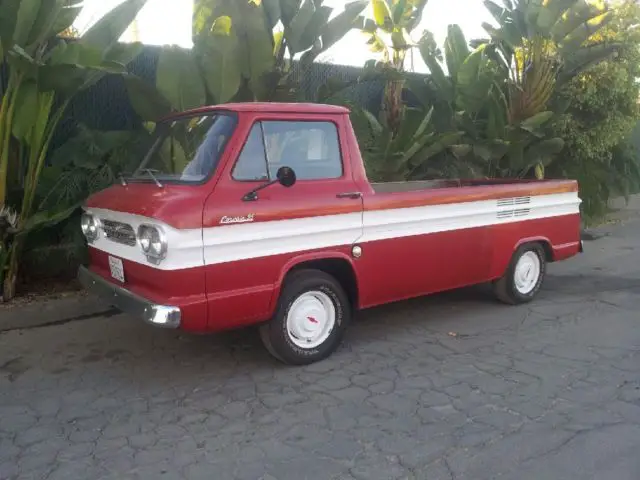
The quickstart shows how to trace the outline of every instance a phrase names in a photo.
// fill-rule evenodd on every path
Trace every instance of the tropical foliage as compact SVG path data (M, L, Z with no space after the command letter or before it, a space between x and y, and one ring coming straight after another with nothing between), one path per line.
M428 11L428 0L353 0L337 13L318 0L194 0L192 50L163 46L156 68L154 86L124 69L140 51L140 44L123 45L116 42L145 1L127 0L81 37L70 28L81 7L78 0L0 0L0 55L9 65L10 77L0 105L0 282L5 274L5 298L12 296L21 253L26 254L29 268L44 261L52 265L51 255L75 262L86 253L77 225L78 205L91 193L118 181L119 174L133 169L158 118L170 112L230 101L311 101L301 86L315 60L354 28L361 31L375 58L367 62L358 81L345 84L332 77L311 99L328 103L345 103L352 108L352 119L370 180L377 182L459 177L567 177L579 179L587 217L601 215L610 196L629 193L640 187L639 141L632 142L631 130L639 121L640 31L640 7L631 0L522 0L484 1L494 21L485 25L487 38L469 41L457 25L450 25L444 43L439 46L430 32L415 32ZM110 73L122 76L140 123L134 131L94 131L79 124L67 142L51 149L52 137L71 100ZM380 112L374 114L337 93L359 81L381 85ZM418 54L431 72L427 77L410 74L407 63ZM67 257L60 257L59 244L70 243Z
M489 0L484 3L494 17L496 26L485 24L488 39L469 42L457 25L450 26L443 53L429 32L425 32L418 44L419 51L431 74L424 84L412 82L410 88L422 106L423 115L434 119L436 132L451 140L458 134L461 141L454 145L445 144L437 156L422 156L421 160L437 164L459 165L460 171L486 177L544 177L546 169L564 148L564 139L553 131L551 122L569 106L556 95L561 88L588 68L612 57L620 46L599 34L614 16L604 4L598 5L582 0L505 0L503 7ZM424 166L405 170L406 179L419 178L435 169ZM395 162L393 154L388 159L374 156L371 161ZM392 134L396 123L387 126Z
M390 130L393 138L398 135L404 115L402 101L402 91L404 87L405 79L402 74L405 70L406 55L415 45L411 35L420 22L428 0L371 0L371 9L373 13L373 18L361 18L359 23L361 29L367 38L367 42L371 51L382 56L381 62L370 62L369 67L373 66L384 73L386 81L382 106L382 113L384 121Z
M127 79L130 94L134 107L143 119L152 121L172 110L182 110L208 104L214 104L232 101L292 101L299 98L300 93L292 77L292 59L299 58L303 75L317 57L331 47L353 28L357 19L367 5L366 0L357 0L346 4L343 10L332 18L333 9L313 0L263 0L259 2L248 2L233 0L197 0L194 5L193 24L193 51L176 48L164 49L158 62L156 88L151 88L139 79L130 75Z
M141 44L123 45L117 42L147 0L126 0L106 15L77 40L69 41L58 37L59 33L66 31L72 24L82 9L81 3L71 0L55 0L44 2L37 0L3 0L0 5L0 58L6 58L9 65L9 77L7 87L3 93L0 111L0 205L14 206L19 213L14 235L4 242L3 251L8 252L0 266L0 280L3 284L3 298L11 298L14 294L20 255L26 234L34 229L68 216L71 211L35 211L34 201L51 141L58 125L72 98L80 92L94 85L107 74L123 74L127 63L140 54ZM20 185L16 197L9 198L8 184Z
M555 96L557 103L570 103L569 108L554 121L553 129L566 141L566 147L562 154L562 161L550 166L550 174L555 176L577 178L580 183L584 212L589 220L597 219L605 214L608 201L613 195L626 195L637 192L640 185L640 165L637 153L640 144L632 144L640 114L638 99L640 95L640 47L640 7L636 1L625 0L614 3L615 9L609 23L587 42L586 47L595 42L605 41L618 45L616 58L590 67L558 90Z

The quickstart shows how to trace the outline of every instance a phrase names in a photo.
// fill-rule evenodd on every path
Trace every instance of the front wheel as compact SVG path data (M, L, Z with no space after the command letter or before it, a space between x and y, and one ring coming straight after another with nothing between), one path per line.
M332 354L340 344L345 330L351 318L350 302L343 288L335 278L324 272L316 270L300 270L289 275L284 284L274 316L270 322L260 327L260 336L267 350L277 359L287 364L296 365L310 364L326 358Z
M539 244L526 244L517 249L513 256L505 274L498 280L494 284L494 293L499 300L505 303L513 305L521 304L530 302L538 293L542 285L546 272L546 256L543 247Z

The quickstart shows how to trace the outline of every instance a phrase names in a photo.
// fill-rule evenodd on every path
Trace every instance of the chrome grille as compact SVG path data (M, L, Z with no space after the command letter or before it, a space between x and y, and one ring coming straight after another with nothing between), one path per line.
M128 224L120 222L102 219L101 220L102 226L106 237L112 241L130 246L136 246L136 234L133 228Z

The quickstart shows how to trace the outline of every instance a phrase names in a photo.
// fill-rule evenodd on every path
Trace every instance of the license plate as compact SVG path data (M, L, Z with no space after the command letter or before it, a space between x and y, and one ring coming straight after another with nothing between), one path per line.
M125 279L123 263L121 259L109 256L109 262L110 272L112 277L120 282L124 283Z

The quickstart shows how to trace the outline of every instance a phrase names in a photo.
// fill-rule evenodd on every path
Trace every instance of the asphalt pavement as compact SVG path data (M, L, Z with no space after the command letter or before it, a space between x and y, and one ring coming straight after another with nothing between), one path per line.
M511 307L496 303L483 286L392 305L359 314L342 347L329 360L303 368L285 367L268 357L253 329L208 337L154 329L123 315L79 319L62 325L15 330L0 334L0 479L184 479L236 480L414 479L429 480L471 479L638 480L640 474L640 216L632 208L619 216L624 222L597 230L580 257L552 266L540 297L529 306Z

